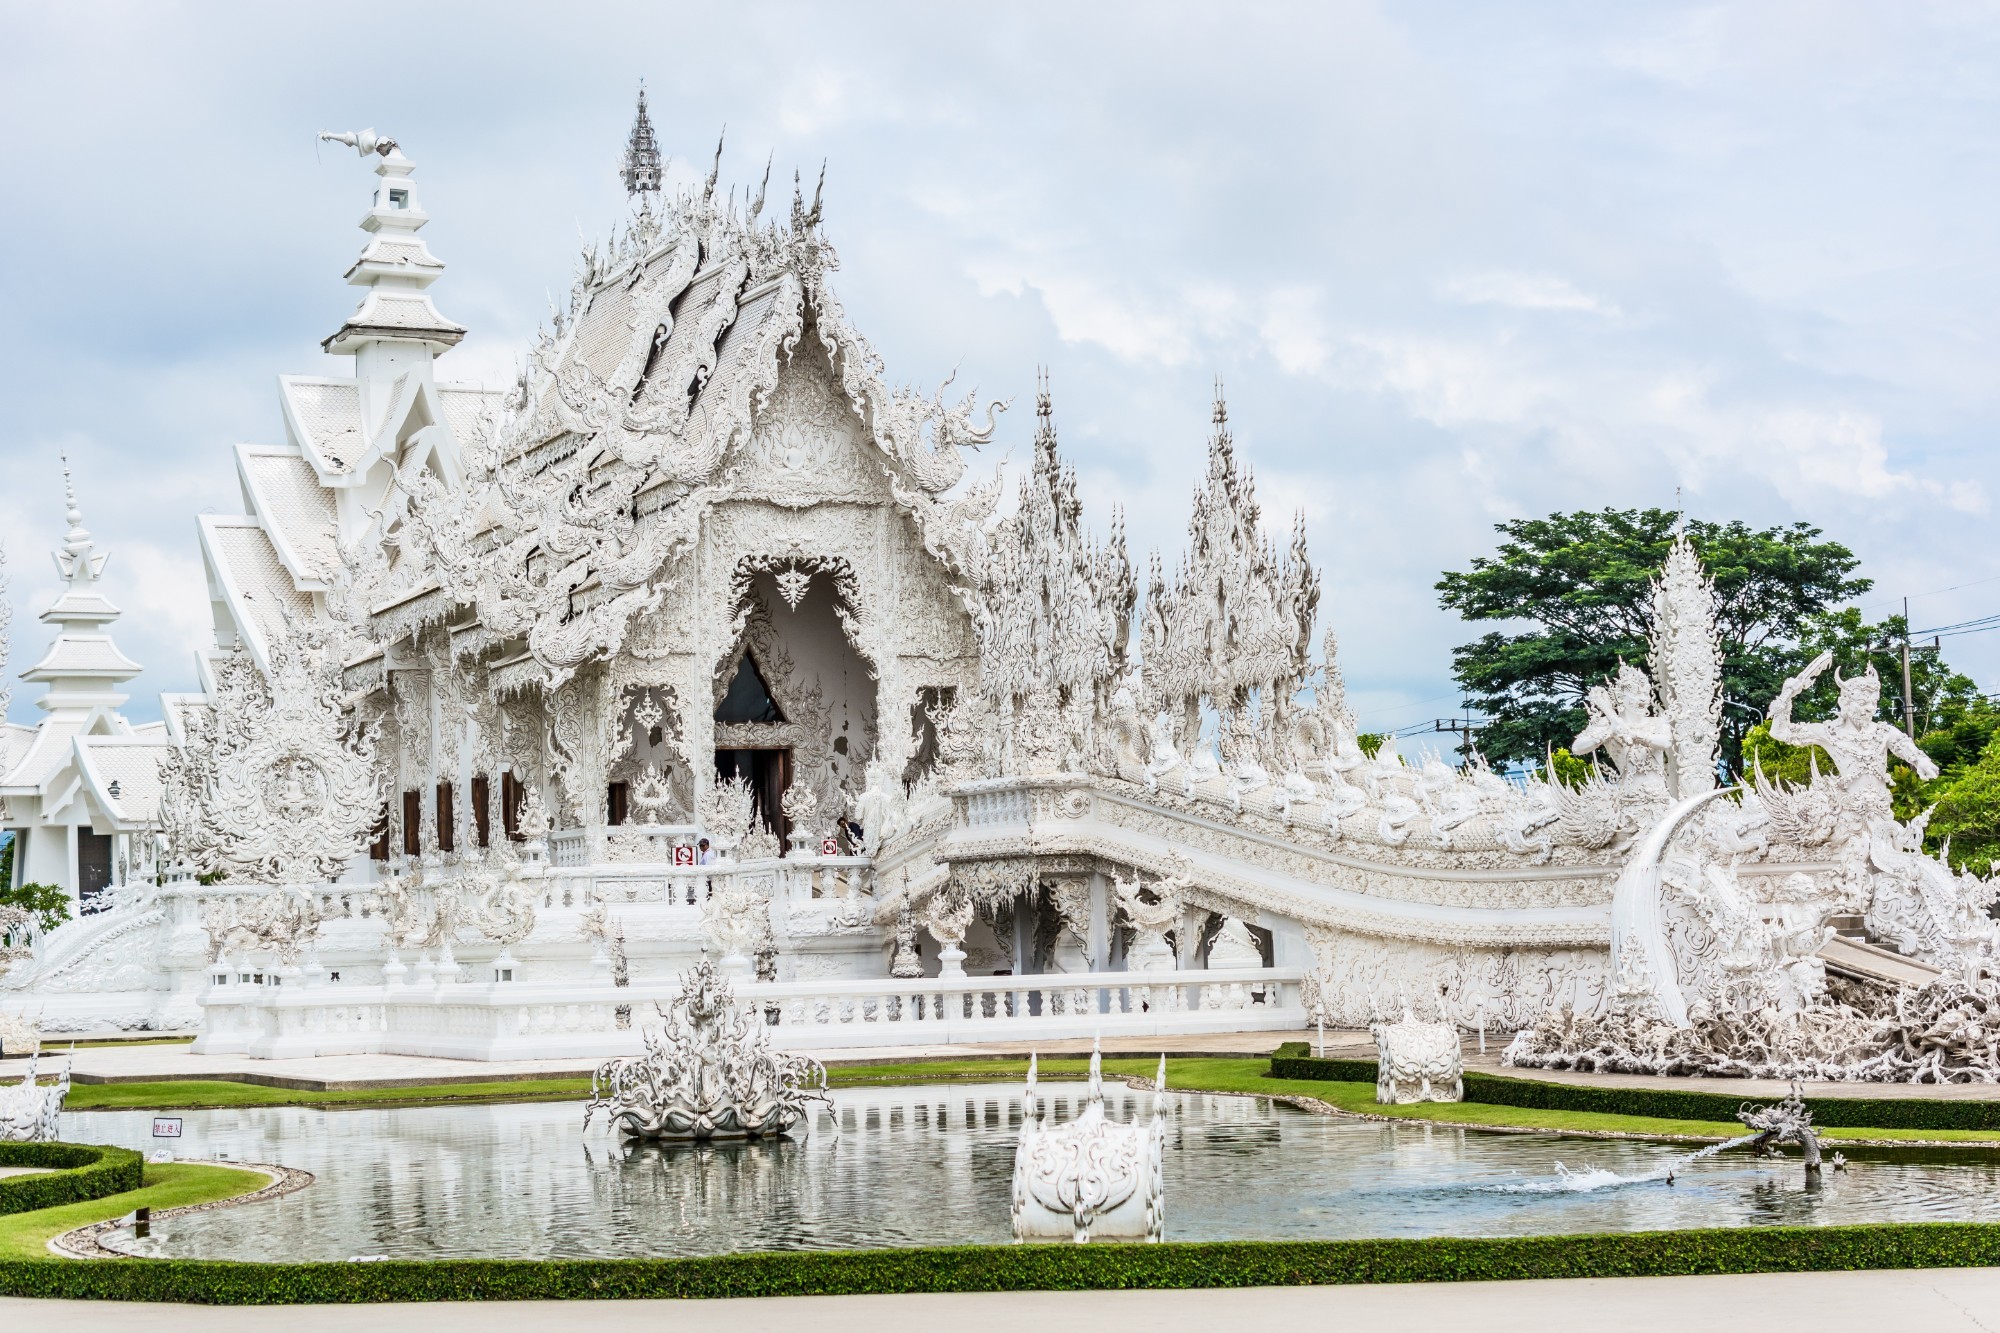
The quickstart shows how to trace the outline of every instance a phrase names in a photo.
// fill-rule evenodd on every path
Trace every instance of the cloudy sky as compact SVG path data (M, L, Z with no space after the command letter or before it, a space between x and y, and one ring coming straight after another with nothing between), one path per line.
M0 526L12 572L14 670L39 657L61 523L59 450L70 451L89 525L110 547L121 644L145 665L130 712L156 717L158 689L189 689L207 618L192 516L240 510L228 447L282 438L273 376L342 368L317 350L354 302L341 280L372 177L347 149L314 150L315 130L372 127L395 135L418 166L446 276L433 291L441 310L474 330L440 373L503 383L579 250L623 212L615 165L642 77L676 173L702 171L726 122L725 181L828 165L827 227L842 256L841 296L898 380L934 385L950 372L1016 404L987 463L1026 455L1035 366L1050 367L1061 436L1097 525L1122 504L1136 545L1178 548L1205 439L1212 379L1226 379L1233 425L1273 527L1302 509L1363 723L1400 728L1450 711L1449 649L1471 633L1434 603L1436 576L1491 548L1493 522L1565 508L1683 504L1699 517L1815 523L1863 556L1872 617L1908 593L1918 628L2000 611L1996 423L2000 421L2000 8L1989 5L1263 5L521 5L376 10L254 4L0 4L0 179L0 384ZM1950 658L2000 690L2000 634L1951 640ZM12 716L31 719L37 687L16 687Z

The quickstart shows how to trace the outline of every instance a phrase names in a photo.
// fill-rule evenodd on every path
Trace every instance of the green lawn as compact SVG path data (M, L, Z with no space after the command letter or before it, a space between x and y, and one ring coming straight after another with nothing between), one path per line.
M258 1172L199 1163L146 1164L141 1189L56 1208L0 1216L0 1259L48 1258L47 1242L55 1236L75 1228L120 1217L142 1206L160 1209L205 1203L262 1189L269 1178Z

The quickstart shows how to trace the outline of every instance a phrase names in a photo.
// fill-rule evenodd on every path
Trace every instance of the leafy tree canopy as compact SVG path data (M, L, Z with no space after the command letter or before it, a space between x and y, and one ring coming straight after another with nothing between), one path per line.
M1615 671L1620 659L1645 665L1651 587L1679 530L1685 530L1716 587L1724 678L1724 758L1734 770L1740 763L1740 740L1788 675L1823 645L1857 659L1887 626L1866 626L1855 612L1833 613L1828 609L1870 589L1870 580L1853 577L1857 557L1807 523L1755 530L1740 522L1713 523L1661 509L1604 509L1499 523L1502 540L1494 556L1476 558L1467 572L1446 572L1436 586L1442 605L1469 620L1526 622L1524 633L1491 632L1454 650L1454 672L1469 706L1491 719L1479 734L1480 749L1493 761L1536 760L1570 741L1584 726L1583 694Z

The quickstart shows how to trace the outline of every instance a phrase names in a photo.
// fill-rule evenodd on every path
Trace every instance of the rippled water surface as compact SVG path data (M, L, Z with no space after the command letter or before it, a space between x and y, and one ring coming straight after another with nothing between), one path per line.
M1019 1121L1018 1084L836 1091L842 1132L835 1136L823 1115L814 1134L790 1141L697 1149L628 1146L598 1124L584 1132L579 1104L331 1111L283 1108L186 1113L179 1155L283 1163L315 1172L317 1183L285 1199L154 1223L150 1238L110 1237L112 1245L137 1253L250 1260L409 1257L671 1256L732 1251L1008 1241L1008 1193ZM2000 1161L1859 1161L1809 1191L1797 1155L1778 1163L1731 1152L1681 1168L1674 1183L1606 1179L1655 1172L1683 1151L1669 1145L1495 1134L1318 1117L1254 1098L1173 1095L1166 1165L1168 1238L1182 1240L1520 1234L1905 1220L2000 1220ZM64 1137L150 1149L150 1113L66 1113ZM1108 1088L1107 1109L1119 1119L1150 1113L1151 1096ZM1080 1085L1043 1085L1056 1119L1073 1115Z

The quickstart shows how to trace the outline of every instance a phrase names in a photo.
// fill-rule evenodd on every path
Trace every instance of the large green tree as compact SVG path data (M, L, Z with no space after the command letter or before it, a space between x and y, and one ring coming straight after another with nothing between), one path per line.
M1849 550L1806 523L1756 530L1740 522L1718 523L1688 519L1674 511L1604 509L1496 524L1503 539L1493 556L1476 558L1466 572L1446 572L1436 586L1443 606L1472 621L1520 622L1519 632L1493 631L1454 650L1454 672L1469 706L1489 718L1478 738L1482 751L1494 761L1533 760L1568 743L1584 726L1583 694L1625 661L1646 664L1650 589L1678 531L1686 531L1716 588L1724 686L1723 751L1730 768L1739 767L1741 739L1786 677L1804 661L1803 645L1835 646L1837 656L1864 654L1883 627L1865 625L1856 613L1832 613L1829 609L1870 589L1869 579L1852 577L1859 560Z

